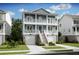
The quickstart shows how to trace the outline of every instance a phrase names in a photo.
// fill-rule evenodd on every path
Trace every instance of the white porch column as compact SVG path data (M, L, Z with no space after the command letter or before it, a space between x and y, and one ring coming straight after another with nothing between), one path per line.
M5 23L3 23L3 33L5 33Z
M35 23L37 23L37 14L35 14ZM37 25L35 25L35 34L37 31Z
M47 24L46 28L46 32L48 32L48 15L46 15Z
M43 31L43 24L42 26L42 33Z
M24 25L25 19L25 14L23 12L22 15L23 27L22 31L24 34L25 30L25 23Z
M22 13L22 17L23 23L25 20L25 15L26 14Z

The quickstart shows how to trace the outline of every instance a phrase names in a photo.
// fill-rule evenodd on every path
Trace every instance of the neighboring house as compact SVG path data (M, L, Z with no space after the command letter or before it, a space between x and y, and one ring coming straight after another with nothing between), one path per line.
M11 31L11 19L9 13L8 13L4 11L0 10L0 45L5 42L5 39L6 35L10 35Z
M61 32L64 37L65 35L65 41L68 42L79 42L79 15L72 15L66 14L62 16L59 20L59 32Z
M23 14L23 38L26 42L28 44L32 44L33 45L34 44L35 45L36 40L39 38L40 41L45 44L48 44L48 42L52 42L56 43L56 42L58 38L57 39L58 35L58 22L56 18L57 14L52 14L44 9L42 8L38 9L37 10L28 12L24 11Z

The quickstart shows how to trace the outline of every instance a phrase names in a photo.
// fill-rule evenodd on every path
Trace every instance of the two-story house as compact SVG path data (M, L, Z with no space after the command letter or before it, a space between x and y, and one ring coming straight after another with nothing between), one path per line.
M32 11L28 11L30 12L25 11L22 13L23 27L23 38L27 44L34 44L35 46L36 39L37 41L36 37L39 38L40 41L45 44L48 44L48 42L52 42L56 43L56 42L58 35L58 22L56 18L57 14L53 14L42 8ZM37 37L38 36L40 37Z
M65 36L65 41L68 42L79 42L79 15L75 15L65 14L59 19L59 32L63 33L61 34Z
M11 25L12 27L11 21L10 14L2 10L0 10L0 45L5 42L5 39L6 35L10 35L11 31Z

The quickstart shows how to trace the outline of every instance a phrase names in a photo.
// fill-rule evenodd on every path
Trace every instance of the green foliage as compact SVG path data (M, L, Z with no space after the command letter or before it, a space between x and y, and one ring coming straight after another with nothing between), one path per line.
M22 41L23 42L22 29L22 20L18 19L15 20L14 18L12 25L13 23L12 29L12 33L11 34L12 40L17 41L18 41L18 43Z
M49 46L52 46L56 44L52 42L49 42Z
M60 44L64 43L64 37L61 32L58 32L58 41L55 43Z
M41 40L39 39L39 35L36 36L35 44L38 45L41 43Z
M58 32L58 37L61 37L62 35L62 33L60 32Z
M7 42L3 44L5 44L9 47L15 47L19 44L24 44L23 40L22 31L22 20L18 19L12 19L12 24L11 35L7 36L6 35L6 40Z
M45 46L45 44L44 43L40 43L37 45L41 46Z
M65 40L61 39L56 42L57 44L61 44L65 42L63 41Z

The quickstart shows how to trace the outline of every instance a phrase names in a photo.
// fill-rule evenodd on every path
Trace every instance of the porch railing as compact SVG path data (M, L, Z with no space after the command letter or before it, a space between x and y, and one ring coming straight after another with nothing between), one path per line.
M47 23L47 20L45 19L46 20L42 19L37 19L37 21L34 20L36 19L31 19L33 20L29 21L26 19L25 18L24 22L29 23ZM52 24L53 23L54 24L58 22L56 21L51 21L53 22L48 21L48 24Z
M48 31L48 32L45 30L41 30L40 33L44 33L43 32L50 34L54 34L55 33L56 35L57 31ZM25 33L39 33L39 30L35 31L36 30L24 30Z

